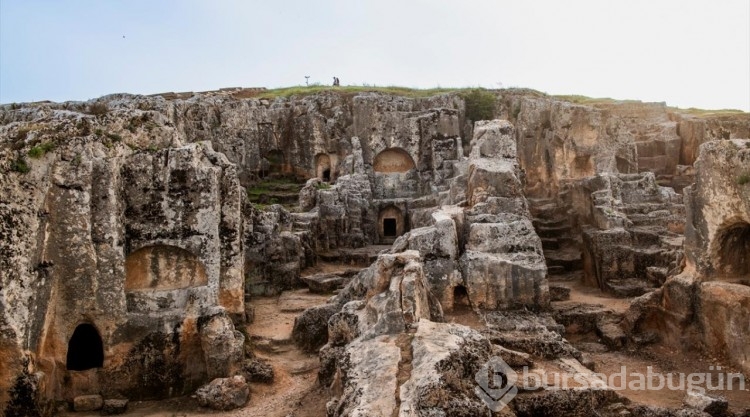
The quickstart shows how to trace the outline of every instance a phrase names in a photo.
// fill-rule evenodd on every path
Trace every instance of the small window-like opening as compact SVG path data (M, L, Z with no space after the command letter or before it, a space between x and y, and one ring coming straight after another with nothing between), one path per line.
M330 169L326 169L325 171L324 169L322 176L322 180L325 182L330 182L331 177L330 174Z
M383 218L383 235L386 237L397 237L397 224L395 218Z
M457 285L453 291L453 301L454 307L463 306L470 306L469 299L467 289L462 285Z
M104 358L103 349L103 343L98 331L95 327L89 324L81 324L75 330L69 341L66 362L66 367L68 370L79 371L102 367Z

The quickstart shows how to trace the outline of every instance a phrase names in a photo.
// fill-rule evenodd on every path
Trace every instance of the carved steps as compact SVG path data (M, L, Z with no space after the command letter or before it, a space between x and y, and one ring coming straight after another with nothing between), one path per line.
M573 233L571 219L567 212L567 207L558 205L554 199L538 198L530 198L529 203L529 208L534 218L532 222L537 233L541 238L545 258L548 269L548 275L558 275L573 271L582 269L582 263L580 245Z

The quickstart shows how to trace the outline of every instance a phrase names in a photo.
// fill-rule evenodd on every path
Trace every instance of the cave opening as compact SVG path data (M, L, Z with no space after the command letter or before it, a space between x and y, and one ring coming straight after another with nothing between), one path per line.
M453 302L454 308L459 307L466 307L470 305L468 294L466 287L462 285L456 285L453 290Z
M325 171L324 169L322 176L322 180L325 182L330 182L331 178L330 171L330 169L326 169Z
M718 264L716 269L718 273L728 278L735 278L746 277L750 275L750 224L745 222L739 222L726 227L717 234L716 242L717 260Z
M79 371L102 367L104 358L103 347L103 343L98 331L93 325L85 323L76 327L69 341L66 362L66 367L68 370Z
M394 218L383 218L383 233L384 237L397 237L397 220Z

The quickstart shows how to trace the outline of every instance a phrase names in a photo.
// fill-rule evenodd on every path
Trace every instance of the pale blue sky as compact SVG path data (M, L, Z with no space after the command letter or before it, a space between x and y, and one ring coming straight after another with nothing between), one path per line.
M670 106L750 109L750 1L746 0L489 1L407 0L240 1L224 0L0 0L0 103L42 100L84 100L115 92L147 94L170 91L198 91L238 86L278 87L304 84L304 75L311 75L311 82L330 83L335 74L343 84L398 85L414 87L500 87L529 87L552 94L571 94L667 102Z

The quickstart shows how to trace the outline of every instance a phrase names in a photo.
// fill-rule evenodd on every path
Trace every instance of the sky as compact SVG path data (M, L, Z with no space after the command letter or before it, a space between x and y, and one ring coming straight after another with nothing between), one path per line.
M662 102L679 107L750 109L750 0L529 0L323 0L319 1L193 0L0 0L0 103L46 100L86 100L113 93L151 94L172 91L202 91L228 87L279 87L303 85L307 74L311 83L330 84L336 75L343 85L394 85L419 88L446 87L531 88L551 94L569 94Z

